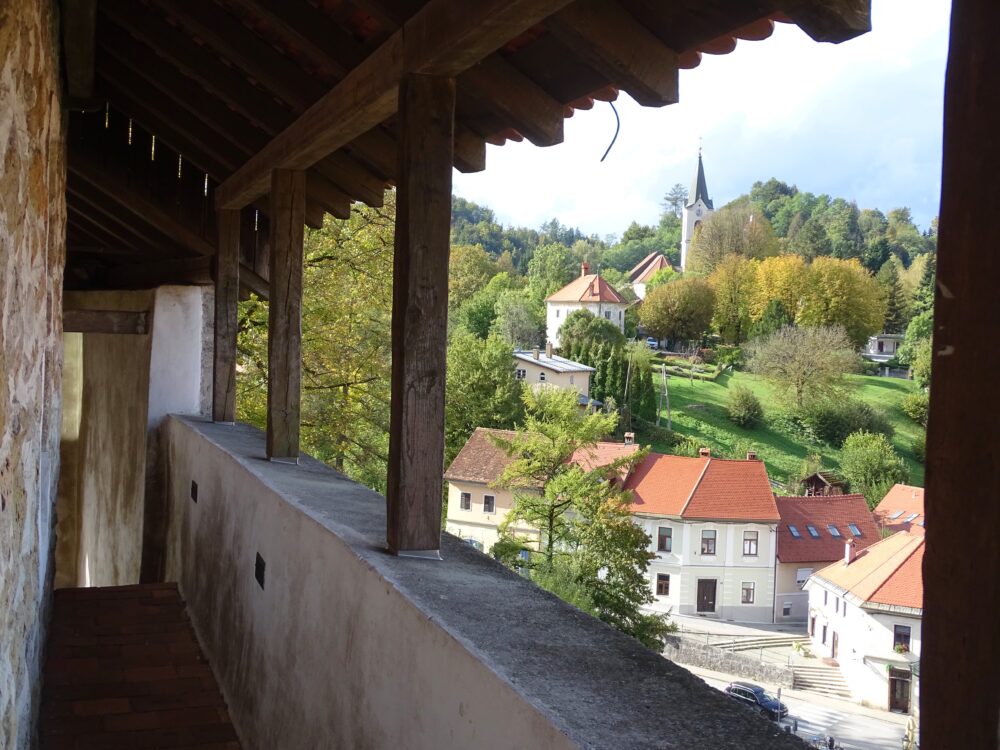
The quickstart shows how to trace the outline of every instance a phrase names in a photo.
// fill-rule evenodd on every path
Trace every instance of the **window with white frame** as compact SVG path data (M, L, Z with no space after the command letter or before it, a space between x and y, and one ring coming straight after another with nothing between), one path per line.
M758 531L744 531L743 538L743 556L758 556Z
M526 370L519 368L515 370L515 376L516 380L522 380L526 379Z
M796 572L796 585L799 590L803 589L806 582L812 573L812 568L799 568Z
M782 616L787 617L791 615L792 603L790 602L784 602L782 609Z
M658 527L657 544L657 551L666 552L672 552L672 527Z
M670 580L670 574L657 574L656 579L656 596L669 596Z
M741 585L741 604L753 604L755 596L755 582L748 582L744 581Z
M604 314L605 318L608 320L612 319L611 318L611 311L605 311Z
M573 385L574 383L574 376L571 374L569 377L569 381L570 385Z
M706 555L716 555L716 540L717 532L714 530L703 530L701 536L701 554Z
M460 508L463 510L471 510L471 493L466 492L462 492L460 495Z
M546 379L546 374L544 371L540 372L539 371L539 376L538 378L539 382L544 382Z
M491 495L484 495L483 507L484 513L491 514L495 512L495 496Z

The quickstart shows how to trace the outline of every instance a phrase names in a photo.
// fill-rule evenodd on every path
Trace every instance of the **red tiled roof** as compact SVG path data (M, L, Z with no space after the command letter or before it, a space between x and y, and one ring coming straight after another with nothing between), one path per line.
M759 460L738 460L712 459L686 506L682 511L682 516L688 518L708 518L771 521L779 521L779 515L764 463Z
M633 494L632 512L699 518L776 521L779 517L764 465L762 461L728 460L703 457L694 458L651 453L632 473L625 485Z
M894 532L907 531L923 534L924 510L924 488L902 484L895 484L874 510L875 519L882 526Z
M443 476L446 480L475 482L485 484L491 484L497 480L512 460L501 447L497 446L491 436L509 440L519 434L513 431L484 428L477 428L452 462ZM619 459L632 454L639 450L640 446L633 444L627 446L623 443L599 442L593 446L577 449L569 460L578 464L585 471L590 471L601 466L606 466Z
M863 549L880 540L880 533L863 494L846 495L794 497L779 496L775 498L780 518L777 537L777 556L780 562L818 562L839 560L844 557L846 540L854 540L857 550ZM807 527L810 523L821 536L817 539L808 534ZM854 524L862 536L855 536L847 524ZM828 528L832 525L837 528L841 536L834 537ZM794 526L799 534L796 538L791 532L788 526Z
M656 272L665 268L671 268L671 265L664 255L660 255L647 265L647 266L638 276L637 278L633 279L633 283L647 283Z
M646 256L628 272L628 277L631 282L634 282L643 272L647 268L645 267L661 254L655 250Z
M903 532L890 536L862 550L850 564L836 562L814 573L814 577L827 581L851 594L865 604L886 605L922 609L922 561L924 541L924 534Z
M546 298L546 302L589 302L624 303L624 299L620 295L608 282L597 274L586 274L578 277L561 289Z

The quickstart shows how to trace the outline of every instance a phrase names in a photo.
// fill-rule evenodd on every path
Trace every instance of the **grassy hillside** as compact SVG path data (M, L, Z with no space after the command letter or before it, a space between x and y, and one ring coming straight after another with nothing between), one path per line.
M798 475L803 459L810 453L821 454L825 469L839 469L840 450L825 444L809 444L775 426L770 418L783 408L774 388L759 377L742 372L721 375L716 382L691 380L678 376L669 376L668 381L673 429L725 454L751 443L765 463L772 479L783 482L791 475ZM917 389L913 381L867 376L848 376L852 395L885 411L896 432L891 442L907 464L912 484L923 485L924 467L915 460L911 444L923 430L900 410L900 403L904 396ZM725 409L730 389L738 385L746 386L757 395L763 405L765 416L764 424L754 429L741 429L726 418ZM651 443L654 450L668 452L667 446L647 438L641 442Z

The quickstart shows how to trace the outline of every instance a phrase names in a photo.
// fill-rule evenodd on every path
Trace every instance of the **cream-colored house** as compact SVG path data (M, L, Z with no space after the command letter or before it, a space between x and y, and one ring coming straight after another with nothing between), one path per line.
M650 552L656 555L649 567L650 585L656 600L649 610L750 622L772 622L778 513L763 462L751 457L744 461L715 459L706 451L696 458L651 453L631 474L624 486L633 492L633 520L651 536Z
M513 350L515 377L533 387L551 386L576 390L585 404L589 402L589 389L590 379L593 368L554 354L550 343L545 350Z
M852 540L857 550L863 549L879 541L882 537L863 494L791 497L777 496L776 501L780 519L778 528L775 609L774 616L775 622L807 622L810 597L805 590L805 583L814 572L843 557L845 541Z
M514 498L512 490L498 489L493 486L511 460L490 437L512 438L516 433L511 431L477 428L443 475L448 482L446 530L488 553L499 538L498 528L512 508ZM640 447L633 444L602 442L591 448L578 450L571 459L587 470L609 464L618 459L636 452ZM510 529L515 535L533 541L537 546L540 536L538 530L529 526L517 526Z
M841 560L814 573L806 584L809 597L809 630L813 650L818 656L836 661L855 699L873 707L908 713L917 707L923 593L922 578L924 539L922 532L898 532L856 553L849 543Z
M598 274L591 274L588 263L583 263L581 267L581 276L575 279L564 287L546 298L547 326L547 341L556 347L560 346L559 330L569 314L577 310L583 309L614 324L620 331L624 332L624 315L629 303L605 280Z

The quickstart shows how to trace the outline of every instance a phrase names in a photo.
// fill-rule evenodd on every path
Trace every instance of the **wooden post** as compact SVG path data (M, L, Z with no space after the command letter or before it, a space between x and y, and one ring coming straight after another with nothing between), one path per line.
M304 171L277 169L271 172L270 193L270 231L268 357L267 434L266 447L268 460L297 463L299 455L301 360L301 305L303 282L303 252L306 184Z
M213 378L213 418L214 422L235 423L237 312L239 284L240 224L240 210L223 209L218 211L218 233L219 239L216 257L215 280L215 312Z
M441 507L444 448L444 412L449 248L455 91L454 78L419 75L406 76L400 84L398 117L400 137L395 234L392 325L392 388L387 496L387 539L389 550L397 554L437 557L440 546Z
M996 582L1000 553L995 533L1000 525L1000 396L996 384L1000 353L996 343L1000 322L995 283L1000 273L1000 221L1000 193L995 189L1000 156L1000 67L985 62L994 58L1000 7L995 0L954 0L952 12L945 92L941 208L940 212L926 475L926 548L923 561L924 598L920 668L921 748L995 748L1000 734L1000 694L995 673L1000 660L995 614L1000 608L1000 587Z

